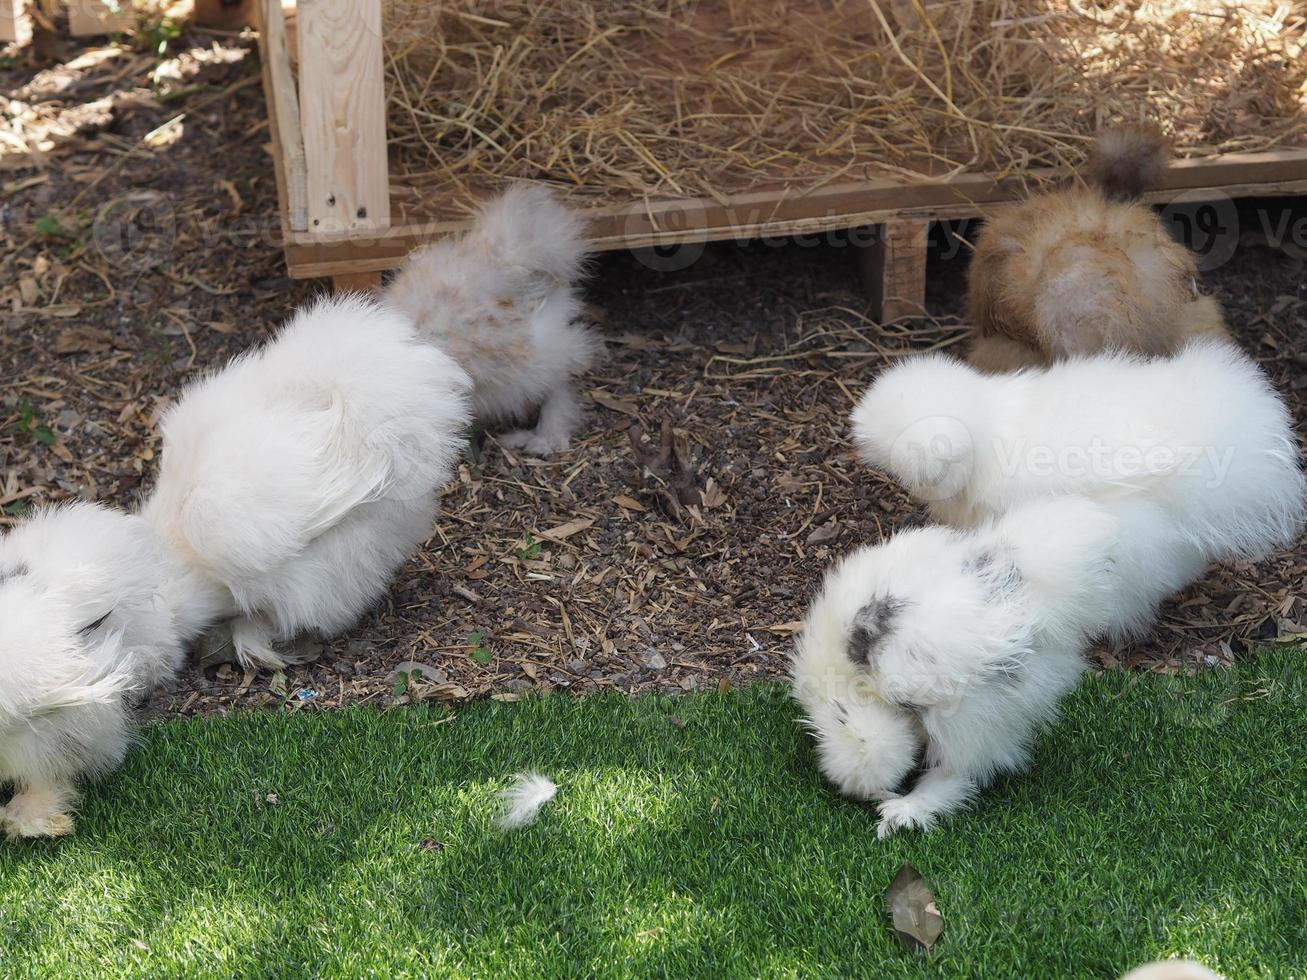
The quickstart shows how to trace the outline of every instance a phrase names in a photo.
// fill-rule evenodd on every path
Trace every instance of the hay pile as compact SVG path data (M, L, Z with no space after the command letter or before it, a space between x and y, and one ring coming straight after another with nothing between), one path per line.
M1157 117L1182 154L1195 155L1307 143L1307 4L1301 0L958 0L491 0L385 0L391 162L399 208L410 213L456 213L479 194L515 177L551 181L599 204L646 196L720 196L768 185L801 188L866 176L935 176L963 171L1005 173L1078 164L1090 136L1106 121Z

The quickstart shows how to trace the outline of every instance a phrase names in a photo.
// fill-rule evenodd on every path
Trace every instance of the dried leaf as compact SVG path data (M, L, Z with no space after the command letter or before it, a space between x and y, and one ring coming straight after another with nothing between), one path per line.
M108 331L92 327L77 327L62 331L56 336L53 347L54 351L59 354L78 353L103 353L113 347L112 336Z
M540 532L541 536L557 541L561 541L592 526L595 522L595 518L580 518Z
M943 920L937 908L933 894L924 879L911 863L904 862L892 881L886 895L886 906L891 918L894 929L904 947L909 950L926 951L937 941L943 929Z
M613 502L617 503L622 508L638 512L644 512L648 509L636 499L627 495L617 495L612 498Z
M841 526L833 522L828 522L813 530L808 537L806 543L810 545L818 545L830 542L838 538L841 532Z
M635 404L615 397L601 390L596 389L589 392L595 403L607 409L629 415L637 419L642 418Z

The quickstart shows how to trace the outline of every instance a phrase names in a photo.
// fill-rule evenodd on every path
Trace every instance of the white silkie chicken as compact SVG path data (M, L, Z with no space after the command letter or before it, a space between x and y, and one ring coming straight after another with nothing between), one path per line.
M350 625L382 594L396 570L430 534L437 507L436 489L448 480L469 421L467 376L450 358L418 338L408 318L357 296L320 301L297 313L276 338L188 389L164 418L161 474L139 517L81 503L39 513L0 539L0 779L15 782L16 794L0 815L8 834L53 837L70 831L78 781L116 768L129 745L131 700L176 672L187 645L218 620L233 619L233 642L243 662L276 667L284 661L274 646L304 630L330 635Z
M306 630L330 636L349 626L382 595L396 571L431 533L437 509L436 490L448 480L467 431L469 378L450 357L418 337L408 317L355 295L318 301L297 313L274 340L190 387L164 416L161 472L141 514L183 564L230 597L234 648L243 662L276 668L285 661L275 646Z
M1113 549L1120 536L1117 518L1084 497L1070 496L1019 505L998 521L968 531L931 526L900 532L881 545L858 549L829 571L799 635L792 665L793 691L815 736L820 770L848 797L879 802L881 838L902 828L930 829L938 819L965 805L998 774L1023 768L1035 730L1055 717L1060 699L1074 687L1084 668L1083 650L1111 613ZM903 783L919 764L924 770L907 792Z
M1085 494L1114 512L1126 531L1114 633L1125 637L1147 626L1160 600L1200 578L1209 562L1258 558L1295 540L1304 519L1304 481L1289 413L1260 368L1231 343L1199 339L1172 357L1151 359L1118 353L1071 359L1048 368L992 377L946 356L930 355L907 360L881 375L859 401L851 420L860 458L894 476L942 522L967 528L996 517L1022 502L1062 494Z
M488 425L520 425L538 408L538 420L534 428L518 428L497 437L503 445L542 457L567 448L581 417L581 405L572 379L592 365L598 349L598 339L580 318L582 303L576 287L583 273L586 246L582 218L556 201L544 187L520 184L484 206L469 233L416 250L383 292L384 301L412 317L421 335L453 357L473 379L473 411L478 421Z
M11 837L59 836L70 832L78 780L108 772L118 766L130 745L129 711L134 698L174 674L182 662L184 647L220 606L220 599L193 584L142 519L88 503L75 503L39 512L0 539L0 781L14 784L13 798L0 811L0 824Z

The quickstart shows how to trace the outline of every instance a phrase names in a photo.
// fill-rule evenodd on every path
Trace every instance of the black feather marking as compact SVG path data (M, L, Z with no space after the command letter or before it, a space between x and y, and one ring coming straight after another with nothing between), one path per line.
M905 601L893 596L886 596L882 598L875 598L858 610L853 617L847 647L848 656L853 663L867 666L880 643L892 629L892 624L895 617L906 605Z
M995 598L1002 594L1018 590L1024 584L1024 577L1015 562L1007 555L1001 556L991 549L987 548L966 557L963 562L962 569L964 574L980 576L991 598Z
M995 553L987 548L967 556L963 563L963 571L968 574L977 573L983 574L995 563Z
M93 622L85 626L78 631L82 635L87 635L100 627L107 619L112 612L111 610Z

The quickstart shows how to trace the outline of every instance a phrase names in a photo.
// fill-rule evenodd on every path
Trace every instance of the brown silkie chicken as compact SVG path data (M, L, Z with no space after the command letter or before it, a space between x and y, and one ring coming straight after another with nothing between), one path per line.
M1194 336L1227 335L1222 310L1213 298L1197 292L1197 257L1170 236L1155 212L1136 198L1156 181L1167 164L1168 146L1159 132L1151 128L1123 126L1101 134L1086 169L1087 184L1038 195L995 216L984 225L977 241L969 275L969 309L975 331L968 361L981 370L996 373L1052 364L1066 357L1115 349L1161 356L1173 352Z

